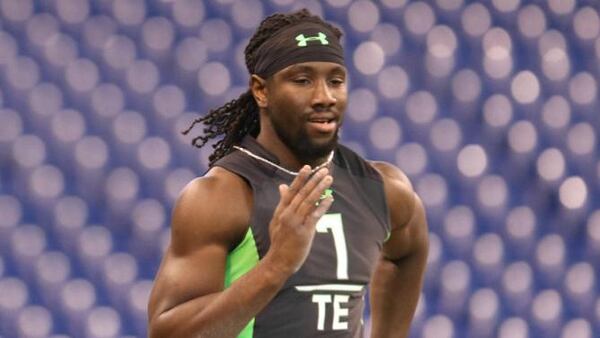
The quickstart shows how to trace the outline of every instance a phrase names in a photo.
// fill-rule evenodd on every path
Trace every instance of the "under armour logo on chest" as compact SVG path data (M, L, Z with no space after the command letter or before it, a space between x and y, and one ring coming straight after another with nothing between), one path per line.
M302 34L297 35L295 39L298 41L298 46L301 47L305 47L307 46L309 41L320 41L322 45L328 45L329 43L326 34L319 32L318 35L314 36L309 36L307 37Z

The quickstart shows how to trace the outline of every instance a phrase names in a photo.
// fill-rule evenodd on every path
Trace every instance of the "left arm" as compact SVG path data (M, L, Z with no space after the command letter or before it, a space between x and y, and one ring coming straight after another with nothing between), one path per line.
M380 172L384 181L385 192L390 211L390 216L392 229L389 239L385 242L378 262L375 268L370 291L372 327L371 336L380 338L385 337L408 337L410 326L417 304L422 286L428 251L428 230L424 207L420 199L413 190L408 178L397 168L389 164L380 162L372 163Z

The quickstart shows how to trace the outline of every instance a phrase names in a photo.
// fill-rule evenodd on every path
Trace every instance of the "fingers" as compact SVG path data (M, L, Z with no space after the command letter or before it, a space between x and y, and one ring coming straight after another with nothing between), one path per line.
M333 179L330 175L328 175L326 170L323 170L312 178L300 192L299 192L290 206L292 207L296 204L297 208L296 212L302 217L308 216L313 211L317 208L317 205L321 199L324 191L331 186Z
M301 208L305 204L310 204L309 198L315 189L325 177L329 171L326 169L321 169L309 178L305 183L297 192L293 198L290 204L290 208L293 210L297 210Z
M279 188L280 198L282 201L285 197L286 199L286 194L289 190L289 186L285 184L280 184L278 188Z
M298 191L303 187L310 176L311 171L310 166L306 165L301 168L298 175L289 186L285 185L281 185L279 186L281 198L280 203L285 206L291 203ZM285 188L281 187L285 186Z
M317 221L329 208L333 200L332 196L321 200L323 192L332 185L333 179L328 173L329 171L325 168L319 170L314 175L310 176L310 167L306 166L301 169L300 173L289 186L285 184L279 185L279 192L281 197L280 202L275 211L275 213L280 215L287 219L288 217L297 218L301 223L304 220L309 220L315 216Z
M328 196L320 201L318 205L315 209L311 214L310 216L314 221L315 223L328 211L332 204L334 200L332 196Z

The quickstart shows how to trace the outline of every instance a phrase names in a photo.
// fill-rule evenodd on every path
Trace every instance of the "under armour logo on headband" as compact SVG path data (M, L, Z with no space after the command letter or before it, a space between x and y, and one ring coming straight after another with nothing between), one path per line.
M299 22L282 28L274 34L255 50L255 62L254 66L250 68L253 73L265 79L279 71L291 65L306 62L330 62L344 65L344 52L337 35L334 30L321 23L315 22Z
M295 38L298 42L297 46L302 47L306 47L308 43L308 41L320 41L322 45L328 45L329 43L325 34L321 32L319 32L317 36L311 36L305 37L304 34L300 34Z

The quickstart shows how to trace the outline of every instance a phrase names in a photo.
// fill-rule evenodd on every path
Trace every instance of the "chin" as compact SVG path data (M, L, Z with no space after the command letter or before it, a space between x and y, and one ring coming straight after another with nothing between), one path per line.
M338 143L339 128L333 133L329 135L319 134L314 135L305 129L300 129L292 130L283 126L284 125L277 120L271 119L275 131L279 138L294 154L300 160L305 163L313 163L327 157L331 151L335 149Z
M323 158L328 156L336 147L338 143L337 132L334 136L326 140L311 140L305 139L306 141L302 142L298 142L290 147L296 155L297 157L302 159L306 162L312 162Z

